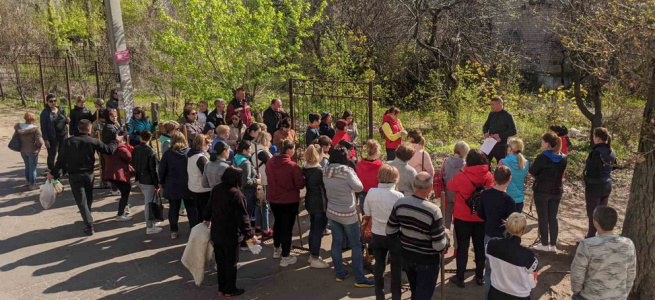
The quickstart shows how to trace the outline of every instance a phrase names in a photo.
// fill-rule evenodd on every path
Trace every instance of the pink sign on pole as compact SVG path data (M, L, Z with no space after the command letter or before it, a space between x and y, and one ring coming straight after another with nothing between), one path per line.
M119 51L115 52L115 56L116 60L117 63L126 62L130 60L130 54L128 50L121 50L123 51Z

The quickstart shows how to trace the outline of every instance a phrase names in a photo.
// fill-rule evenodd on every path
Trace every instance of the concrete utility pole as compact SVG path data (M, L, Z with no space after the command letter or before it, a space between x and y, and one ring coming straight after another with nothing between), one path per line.
M104 4L106 13L107 31L110 50L111 60L114 66L115 71L119 74L120 78L121 101L119 101L119 107L125 110L125 121L129 120L132 115L132 110L134 106L133 91L132 83L129 64L129 54L127 51L125 35L123 24L120 0L104 0Z

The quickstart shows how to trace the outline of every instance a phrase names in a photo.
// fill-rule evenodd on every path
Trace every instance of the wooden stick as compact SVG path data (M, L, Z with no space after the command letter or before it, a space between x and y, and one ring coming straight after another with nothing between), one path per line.
M441 253L440 257L440 261L441 283L441 298L442 300L446 299L445 290L445 280L444 276L445 274L444 257L445 251ZM446 192L442 191L441 196L441 208L442 218L446 219L445 218L445 208L446 202L445 193Z

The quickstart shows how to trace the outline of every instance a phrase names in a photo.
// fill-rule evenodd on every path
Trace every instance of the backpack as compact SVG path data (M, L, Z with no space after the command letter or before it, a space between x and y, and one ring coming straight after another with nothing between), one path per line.
M447 158L445 158L442 164L442 166L440 170L435 172L433 179L433 188L435 195L436 199L437 198L441 197L441 195L445 190L445 184L443 176L444 176L444 172L447 160Z
M481 196L482 192L486 189L484 185L480 186L476 186L471 179L467 177L471 182L475 189L473 193L466 201L467 207L468 205L471 210L471 214L473 215L477 215L477 211L478 211L481 204Z

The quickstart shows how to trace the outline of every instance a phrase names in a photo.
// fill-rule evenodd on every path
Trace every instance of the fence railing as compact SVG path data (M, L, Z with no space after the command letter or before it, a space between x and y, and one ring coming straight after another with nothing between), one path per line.
M55 94L59 99L64 98L66 104L70 105L73 97L80 95L89 98L106 98L110 89L116 84L118 76L111 65L107 52L102 48L92 48L75 51L66 51L58 50L36 54L21 54L15 57L0 57L0 96L4 101L8 98L19 100L23 106L38 106L45 103L46 94Z

